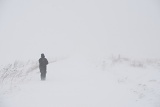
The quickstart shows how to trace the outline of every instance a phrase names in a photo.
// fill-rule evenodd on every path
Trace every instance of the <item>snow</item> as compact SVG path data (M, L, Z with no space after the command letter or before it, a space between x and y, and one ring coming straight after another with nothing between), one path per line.
M72 57L52 63L48 64L47 81L40 81L40 76L38 68L33 72L30 73L33 75L27 75L32 77L32 79L28 81L22 82L21 84L17 85L18 89L11 92L13 93L4 94L3 97L5 105L4 107L37 107L35 106L42 107L101 107L107 107L105 106L114 107L156 107L160 106L159 100L160 96L160 78L159 80L160 73L158 69L154 67L149 66L145 67L136 67L130 66L127 62L120 60L122 62L117 62L113 64L112 59L107 59L108 63L106 66L105 71L102 65L95 66L96 64L90 61L83 57L72 56Z
M159 98L160 100L160 52L159 48L160 44L159 40L160 30L160 8L158 0L106 0L34 0L0 0L0 49L1 53L0 58L0 107L55 107L160 107ZM47 81L40 81L40 74L37 60L39 59L41 52L45 54L50 63L48 66Z

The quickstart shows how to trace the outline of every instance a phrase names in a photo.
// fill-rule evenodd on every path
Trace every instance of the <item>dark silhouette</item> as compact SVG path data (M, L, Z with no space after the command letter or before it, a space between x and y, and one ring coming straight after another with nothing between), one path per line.
M46 78L47 68L48 60L46 59L44 54L41 54L41 58L39 60L39 67L41 75L41 80L45 80Z

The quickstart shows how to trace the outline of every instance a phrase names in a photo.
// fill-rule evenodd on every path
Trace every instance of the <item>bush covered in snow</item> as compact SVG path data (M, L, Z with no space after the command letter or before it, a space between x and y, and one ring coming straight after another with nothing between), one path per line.
M0 69L0 82L1 90L3 90L7 91L9 88L10 90L14 87L20 83L23 82L30 80L32 77L33 76L29 76L27 75L32 75L33 72L34 74L34 69L35 71L38 67L38 62L36 61L29 61L25 62L19 61L15 61L14 63L6 65L7 66L2 66L4 67Z
M38 69L39 67L38 59L37 61L31 60L27 60L29 61L16 61L7 65L3 66L1 64L0 69L0 86L1 88L0 93L8 93L8 91L10 92L14 89L18 88L18 85L22 84L20 83L25 83L25 82L33 80L37 74L37 73L39 74L40 73ZM49 58L49 64L54 63L54 62L66 59L68 57L57 57L55 58Z

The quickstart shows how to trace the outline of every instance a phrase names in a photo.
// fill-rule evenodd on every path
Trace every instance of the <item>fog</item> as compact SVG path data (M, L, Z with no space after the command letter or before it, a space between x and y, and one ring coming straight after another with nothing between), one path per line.
M0 53L1 51L0 62L1 64L15 60L19 60L38 59L41 53L45 53L47 57L55 57L68 56L76 54L95 57L99 56L116 55L120 54L127 57L138 58L160 58L160 19L160 2L157 0L106 0L81 0L77 1L73 0L26 0L1 0L0 3Z

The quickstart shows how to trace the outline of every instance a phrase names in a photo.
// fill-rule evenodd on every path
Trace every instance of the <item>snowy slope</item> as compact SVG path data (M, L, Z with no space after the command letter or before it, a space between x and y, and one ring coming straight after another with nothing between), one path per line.
M114 65L111 65L114 63L106 64L105 70L96 69L89 61L82 57L76 58L78 57L72 57L67 59L56 62L48 65L47 81L40 81L39 74L35 75L31 81L26 83L19 86L19 90L11 94L5 95L4 98L6 103L6 107L37 107L35 106L42 107L108 107L106 106L113 107L156 107L160 106L159 100L160 96L159 94L160 92L160 79L158 79L160 72L154 67L144 68L140 67L133 67L128 65L123 61ZM108 62L114 60L107 60Z
M139 61L118 57L119 58L104 59L106 58L98 59L100 57L120 54L127 57L136 58L160 58L160 53L159 48L160 44L159 40L160 30L160 8L158 0L86 0L15 0L0 0L0 49L1 53L0 58L0 79L0 107L54 107L160 107L159 98L160 100L160 70L160 60ZM52 63L48 65L47 81L40 81L40 75L37 62L32 62L21 64L23 65L10 64L6 66L1 66L9 63L15 60L18 60L39 59L41 53L44 53L48 59L54 57L71 56L70 58ZM72 56L78 53L81 56Z

